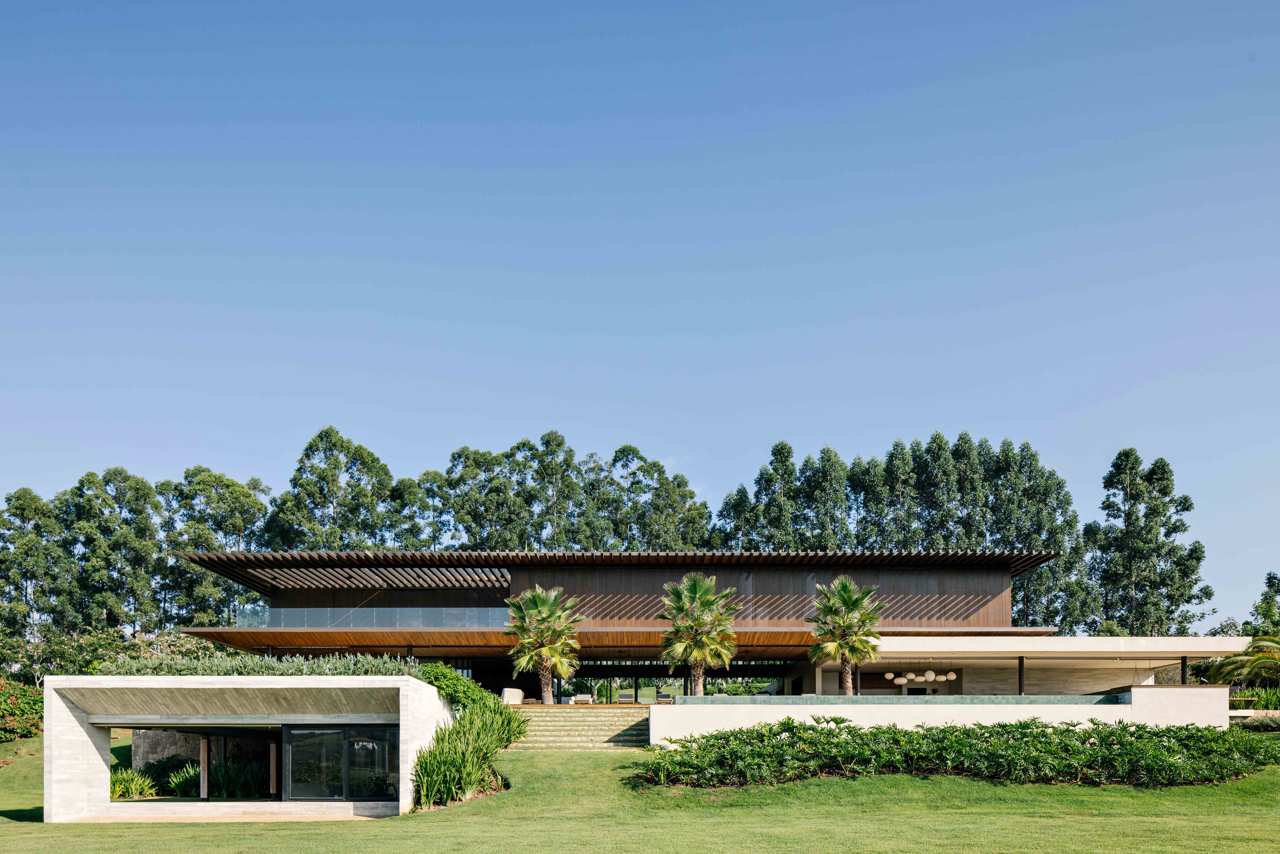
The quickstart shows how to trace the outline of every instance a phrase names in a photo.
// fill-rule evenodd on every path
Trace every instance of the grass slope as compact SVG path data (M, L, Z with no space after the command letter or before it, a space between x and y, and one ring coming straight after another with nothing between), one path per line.
M15 760L0 770L0 845L6 852L68 850L80 852L142 850L298 851L421 850L435 852L546 850L565 852L768 851L929 851L962 849L992 851L1092 851L1121 848L1144 852L1261 851L1273 846L1280 815L1280 768L1222 786L1147 790L1118 787L1094 789L1065 786L1004 786L952 778L924 780L898 776L853 780L821 779L775 787L744 790L634 790L624 783L637 753L508 752L498 762L512 782L512 791L446 810L381 821L298 824L43 825L38 823L41 782L40 741L33 739L0 746L0 758Z

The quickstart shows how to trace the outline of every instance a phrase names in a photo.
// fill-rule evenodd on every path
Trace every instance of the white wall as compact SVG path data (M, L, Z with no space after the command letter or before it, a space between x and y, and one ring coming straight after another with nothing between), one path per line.
M1110 722L1128 721L1160 725L1188 724L1223 727L1228 723L1226 686L1178 686L1134 686L1131 704L1076 705L1068 704L977 703L951 704L789 704L691 704L657 705L650 707L650 744L660 744L675 738L793 718L799 721L810 721L816 716L845 718L860 726L893 725L906 728L923 725L999 723L1038 718L1049 723L1084 722L1094 719Z
M439 727L454 722L454 716L449 704L440 697L436 688L418 680L411 680L412 684L403 685L400 692L400 732L399 755L400 775L399 789L400 811L403 815L413 809L413 768L419 751L430 746Z
M44 822L68 822L86 819L103 812L109 803L110 729L88 724L88 714L60 695L54 687L59 681L58 677L47 677L44 688L44 747L43 768Z

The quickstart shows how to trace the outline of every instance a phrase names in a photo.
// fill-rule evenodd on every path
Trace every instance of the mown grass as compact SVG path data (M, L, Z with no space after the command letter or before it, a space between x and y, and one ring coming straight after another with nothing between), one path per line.
M502 754L497 765L511 780L511 791L439 811L387 820L341 823L90 825L40 825L40 742L38 738L0 745L0 757L15 760L0 770L0 848L6 851L73 850L81 852L141 850L308 851L416 850L433 852L551 850L563 852L790 851L1094 851L1124 849L1155 852L1272 850L1280 817L1280 767L1226 785L1140 790L1129 787L1014 786L954 778L919 779L897 776L856 779L820 779L772 787L726 790L635 788L627 783L638 752L583 753L525 752Z

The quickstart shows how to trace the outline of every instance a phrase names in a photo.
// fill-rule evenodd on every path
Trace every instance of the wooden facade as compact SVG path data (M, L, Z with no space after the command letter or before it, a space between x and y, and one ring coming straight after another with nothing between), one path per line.
M500 628L503 614L487 626L468 622L471 608L502 609L505 598L534 586L559 587L579 600L578 611L585 617L580 633L583 660L657 658L664 621L659 619L663 586L694 570L715 576L720 589L733 588L741 611L735 619L740 659L801 659L812 638L806 618L812 614L816 587L843 573L862 586L875 588L884 606L880 628L884 634L962 634L1050 633L1053 629L1025 630L1011 627L1011 578L1055 557L1046 553L1008 552L655 553L581 554L470 552L349 552L345 553L228 553L187 555L190 560L266 594L273 609L340 613L345 624L275 622L273 628L193 628L192 633L245 649L297 652L366 651L449 658L488 659L504 657L511 643ZM389 610L392 622L364 623L350 619L348 609ZM452 609L456 623L428 623L412 609Z
M767 566L762 567L725 567L714 571L719 589L734 588L741 610L734 622L740 626L779 627L806 627L805 617L811 616L817 584L829 584L836 575L845 574L858 584L875 588L883 605L882 626L946 627L1011 627L1011 577L1005 568L942 570L926 567L803 571ZM678 581L684 573L673 569L629 569L622 571L601 571L583 567L513 569L510 590L517 592L538 584L545 588L559 587L579 599L579 612L585 616L584 627L663 627L659 617L663 584Z

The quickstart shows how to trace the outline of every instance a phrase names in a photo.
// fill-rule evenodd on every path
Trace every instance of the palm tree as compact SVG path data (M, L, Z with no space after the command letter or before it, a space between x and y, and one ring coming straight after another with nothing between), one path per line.
M565 680L577 669L579 644L576 638L576 626L584 618L572 612L579 602L575 597L564 597L562 587L546 590L536 584L533 589L527 589L518 596L505 600L510 609L510 624L505 633L514 637L517 641L510 651L516 673L536 671L539 676L543 704L552 704L553 675Z
M837 576L829 585L817 585L815 602L816 614L806 620L812 624L816 641L809 650L810 659L817 664L833 660L840 665L842 694L852 696L854 692L853 667L877 659L880 636L877 630L882 604L874 599L875 589L861 588L848 577Z
M1224 682L1251 682L1280 681L1280 636L1261 636L1253 638L1248 647L1242 652L1223 659L1213 669L1214 679Z
M732 626L733 617L740 607L729 600L735 592L733 587L717 593L715 576L708 577L700 573L689 573L678 582L664 583L663 609L658 616L671 622L670 628L663 633L662 657L671 664L672 672L678 664L687 664L690 668L693 696L702 696L706 667L728 667L736 651L735 636Z

